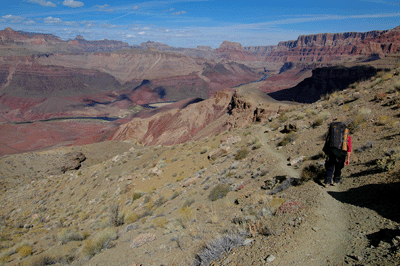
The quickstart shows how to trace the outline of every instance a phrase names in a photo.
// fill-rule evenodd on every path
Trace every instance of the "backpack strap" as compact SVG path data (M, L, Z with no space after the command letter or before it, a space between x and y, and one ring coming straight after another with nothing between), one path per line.
M344 132L343 138L343 142L342 149L344 151L348 151L348 142L349 134L349 130L347 127Z

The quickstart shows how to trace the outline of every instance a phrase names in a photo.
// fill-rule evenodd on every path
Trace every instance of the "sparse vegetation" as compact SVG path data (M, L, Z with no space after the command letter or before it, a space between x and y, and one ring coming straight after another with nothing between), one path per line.
M124 221L124 216L119 214L119 208L118 204L111 204L109 207L108 212L109 210L109 222L111 226L115 226L116 227L122 225Z
M118 237L117 232L115 229L111 228L107 228L102 231L97 233L93 239L89 239L85 241L82 249L82 253L86 256L90 258L99 253L104 249L108 248L110 244L110 242L117 239Z
M212 261L216 261L225 253L229 253L233 249L244 245L244 239L241 235L237 234L228 234L221 236L210 242L202 248L201 252L196 255L196 259L194 264L199 266L204 265L210 265Z
M370 116L371 112L371 110L367 108L361 108L352 114L352 115L349 122L348 123L348 127L350 131L350 133L353 133L358 129L364 125L368 120Z
M278 145L281 146L285 146L294 141L297 137L296 133L292 132L287 134L286 134L279 143Z
M21 247L17 250L17 253L21 256L19 257L24 258L31 255L33 250L31 246L27 245L25 245Z
M235 156L235 160L241 160L246 158L249 152L246 148L242 148L238 150Z
M74 241L80 241L84 240L85 237L82 233L77 231L70 228L64 228L59 234L58 232L58 237L62 244L69 243L67 242Z
M215 201L226 196L231 189L229 184L218 184L212 189L209 195L209 199L212 201Z
M302 182L306 182L312 180L316 180L325 178L326 172L323 166L319 164L314 164L316 163L305 166L304 169L303 167L300 177L300 181Z

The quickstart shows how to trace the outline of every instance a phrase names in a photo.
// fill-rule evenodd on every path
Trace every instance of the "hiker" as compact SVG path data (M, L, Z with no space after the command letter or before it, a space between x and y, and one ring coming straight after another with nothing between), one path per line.
M329 126L329 130L323 150L327 157L325 164L326 172L325 187L329 187L331 184L336 185L340 183L341 177L341 171L344 165L348 165L350 161L351 151L351 137L349 134L349 130L343 122L332 122Z

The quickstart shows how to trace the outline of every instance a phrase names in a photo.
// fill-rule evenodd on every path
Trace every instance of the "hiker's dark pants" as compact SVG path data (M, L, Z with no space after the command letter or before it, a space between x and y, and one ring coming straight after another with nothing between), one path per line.
M332 154L329 154L327 159L325 163L326 174L325 184L331 184L332 182L332 176L333 178L333 182L338 183L340 182L341 176L341 171L344 166L346 158L347 157L338 157Z

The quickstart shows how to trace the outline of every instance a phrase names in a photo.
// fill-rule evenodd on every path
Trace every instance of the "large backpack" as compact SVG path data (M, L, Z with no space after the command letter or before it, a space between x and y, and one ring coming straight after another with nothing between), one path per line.
M329 126L328 134L324 148L324 152L327 153L331 151L332 152L336 155L339 156L346 156L346 155L348 148L348 140L349 130L347 129L345 124L341 122L332 122Z

